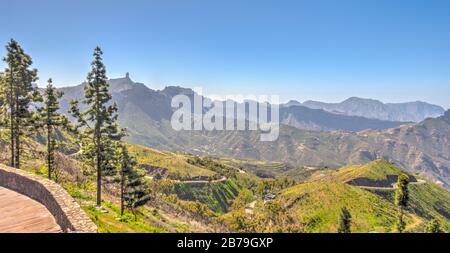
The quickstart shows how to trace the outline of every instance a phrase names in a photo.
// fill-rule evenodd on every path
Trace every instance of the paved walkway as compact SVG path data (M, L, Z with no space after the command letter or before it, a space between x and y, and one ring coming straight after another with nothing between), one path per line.
M40 203L26 196L0 186L0 232L7 233L49 233L62 232L51 213Z

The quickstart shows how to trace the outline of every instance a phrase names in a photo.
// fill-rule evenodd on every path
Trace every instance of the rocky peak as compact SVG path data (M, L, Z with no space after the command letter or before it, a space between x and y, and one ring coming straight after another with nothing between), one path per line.
M127 72L125 76L125 77L110 79L108 80L110 87L111 92L120 92L122 91L131 89L136 86L136 83L131 80L130 78L130 74Z

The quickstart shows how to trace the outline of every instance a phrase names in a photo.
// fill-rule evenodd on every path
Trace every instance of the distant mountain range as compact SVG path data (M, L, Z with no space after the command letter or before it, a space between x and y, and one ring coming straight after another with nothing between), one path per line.
M162 90L153 90L141 83L135 83L127 76L123 78L113 79L109 80L110 90L113 94L113 98L119 105L119 110L128 110L129 107L137 107L136 110L141 112L155 121L170 120L173 112L171 105L171 101L173 97L179 94L183 94L187 95L192 99L196 93L191 89L174 86L169 86ZM359 131L367 129L387 129L410 123L406 122L372 119L358 116L341 115L319 109L314 109L304 106L299 103L294 105L290 104L285 104L280 106L280 122L287 125L300 129L308 130L327 131L341 130L344 131ZM67 111L71 99L80 99L83 95L83 88L85 83L70 87L60 88L65 94L62 100L62 110Z
M385 129L397 127L403 124L408 124L408 122L389 121L376 119L371 119L359 116L351 116L332 113L321 109L313 109L300 105L292 105L290 106L282 106L280 109L280 119L281 123L300 129L308 130L327 131L339 130L346 131L351 131L355 132L367 129Z
M396 103L387 103L385 104L377 100L352 97L340 103L326 103L314 101L307 101L300 104L313 109L321 109L333 113L377 119L381 120L396 121L406 121L419 122L428 118L434 118L443 115L445 111L445 109L439 106L417 101L418 102ZM296 101L292 101L288 104L295 104Z
M113 99L119 106L119 123L128 129L129 134L128 141L134 143L161 149L180 151L196 154L225 156L241 158L284 162L293 166L326 166L336 168L349 164L362 163L382 158L395 163L411 172L417 172L447 187L450 185L450 112L440 117L426 120L417 124L337 114L321 109L312 109L295 102L282 105L280 111L281 126L279 139L274 142L259 142L259 131L176 131L171 128L170 119L173 112L171 105L172 97L179 94L186 94L192 98L195 93L190 89L171 86L161 90L153 90L141 83L135 83L127 76L123 78L109 80ZM61 88L65 94L61 102L61 111L67 111L71 99L79 99L83 97L83 84L71 87ZM397 117L407 120L411 113L407 112ZM416 119L424 116L416 115Z

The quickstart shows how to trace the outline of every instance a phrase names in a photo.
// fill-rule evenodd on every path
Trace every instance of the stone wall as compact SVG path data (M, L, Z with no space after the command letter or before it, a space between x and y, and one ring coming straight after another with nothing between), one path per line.
M93 233L97 232L97 227L75 201L61 186L50 180L27 172L22 170L0 165L0 186L7 188L27 196L43 204L50 212L54 217L58 224L64 232L82 232Z

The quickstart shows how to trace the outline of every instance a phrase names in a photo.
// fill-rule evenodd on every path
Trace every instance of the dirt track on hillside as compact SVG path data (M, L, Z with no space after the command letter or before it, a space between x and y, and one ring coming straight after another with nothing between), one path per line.
M371 186L355 185L351 185L360 188L366 189L383 190L393 190L397 188L396 184L397 183L393 184L389 187L375 187ZM417 182L411 182L408 184L417 185L421 185L426 183L426 181L421 179L417 179Z

